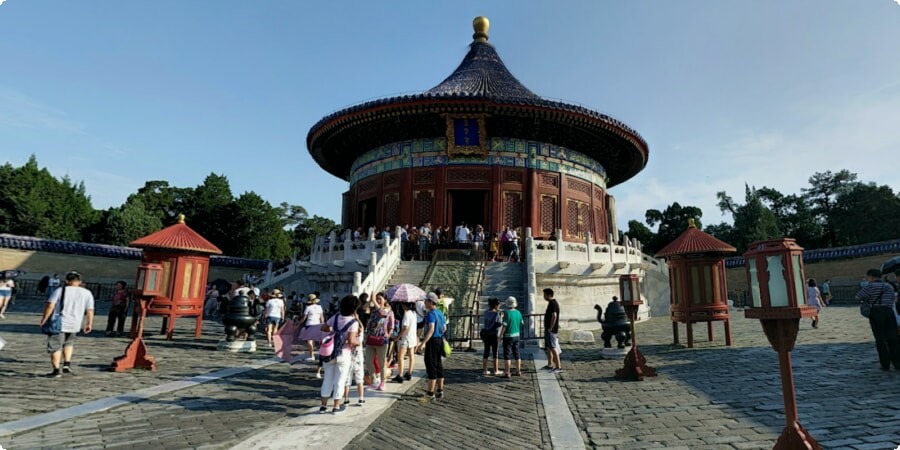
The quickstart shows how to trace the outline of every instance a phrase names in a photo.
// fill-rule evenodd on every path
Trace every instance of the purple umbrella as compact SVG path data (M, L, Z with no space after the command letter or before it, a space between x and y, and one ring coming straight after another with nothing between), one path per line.
M386 295L390 301L394 302L409 303L414 303L425 299L426 295L425 291L414 285L406 283L402 283L393 287L386 292Z

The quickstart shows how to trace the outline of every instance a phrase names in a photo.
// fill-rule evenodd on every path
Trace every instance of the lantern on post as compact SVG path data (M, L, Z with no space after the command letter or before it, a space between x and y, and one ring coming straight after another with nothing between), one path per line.
M634 274L620 276L619 281L621 303L624 308L629 319L631 328L632 346L631 350L626 354L623 368L615 370L615 379L624 380L642 381L645 376L651 377L657 375L656 369L647 365L646 360L639 350L635 331L634 322L636 321L639 307L643 302L640 297L640 280L638 276Z
M799 423L790 354L794 346L799 328L799 319L815 316L816 309L806 305L806 289L804 281L803 249L791 238L751 243L745 255L746 272L751 298L750 305L745 310L745 317L759 319L766 336L773 348L778 353L785 411L785 427L773 449L822 449Z
M161 278L163 265L143 262L138 267L135 284L133 292L138 303L136 307L140 315L138 321L137 331L131 343L127 346L124 354L114 359L110 370L120 372L133 368L140 368L155 371L156 367L155 359L148 355L146 345L142 338L143 328L147 310L154 297L161 294Z

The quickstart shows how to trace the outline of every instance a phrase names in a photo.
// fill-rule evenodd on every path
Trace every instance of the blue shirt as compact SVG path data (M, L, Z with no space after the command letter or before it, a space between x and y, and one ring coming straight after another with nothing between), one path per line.
M427 313L425 320L426 326L426 331L429 324L435 324L434 331L432 337L443 337L444 333L445 324L445 320L444 316L440 311L435 308Z

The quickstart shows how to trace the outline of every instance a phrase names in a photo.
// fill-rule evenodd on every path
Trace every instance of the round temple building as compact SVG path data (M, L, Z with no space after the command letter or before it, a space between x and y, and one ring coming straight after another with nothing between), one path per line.
M604 243L617 234L615 222L615 202L607 190L631 178L647 165L648 145L636 131L616 119L581 106L544 99L523 86L506 67L494 47L488 41L488 19L481 17L474 19L474 40L458 68L438 85L422 93L381 99L352 106L321 119L309 132L306 143L312 156L323 169L349 182L350 190L343 194L342 226L349 228L390 227L408 224L415 227L427 222L437 225L480 224L487 230L531 227L535 238L548 238L559 228L565 240L583 240L589 232L595 242Z

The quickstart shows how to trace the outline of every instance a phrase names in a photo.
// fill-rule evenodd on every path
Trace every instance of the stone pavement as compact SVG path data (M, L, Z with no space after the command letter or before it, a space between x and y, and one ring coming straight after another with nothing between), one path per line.
M601 344L564 345L564 373L557 377L586 447L595 448L771 448L784 423L776 354L769 346L757 321L743 319L743 312L733 312L734 348L726 348L722 340L705 343L705 329L698 330L695 350L671 345L671 325L665 317L638 324L638 340L649 363L657 368L661 376L634 383L613 381L612 374L623 362L599 359ZM0 445L7 449L40 448L267 448L265 441L280 444L269 447L302 446L295 433L284 433L285 425L300 427L300 433L322 433L331 415L310 417L318 403L318 382L311 365L280 363L154 396L147 400L76 417L60 423L0 437ZM445 362L448 383L445 401L420 403L423 381L404 383L405 393L392 384L384 398L396 399L389 407L368 409L369 427L346 428L346 448L550 448L553 442L533 361L523 361L527 376L509 381L480 375L480 354L457 352ZM3 388L0 392L0 408L5 422L117 394L264 360L272 356L268 349L249 356L212 351L220 329L207 321L203 338L194 341L184 322L174 343L151 337L150 351L160 362L160 371L117 374L102 371L126 343L125 339L82 337L76 349L77 376L54 381L37 377L48 370L42 335L37 334L35 306L20 301L0 324L0 335L11 342L0 354ZM804 320L793 357L801 422L824 448L893 449L900 445L900 371L878 371L870 330L855 308L833 307L823 313L820 329L814 330Z
M591 448L642 449L655 448L770 449L785 425L777 356L768 343L757 320L743 319L743 312L733 312L734 348L725 347L720 324L718 341L707 343L705 327L697 327L694 350L672 345L671 325L667 318L657 318L637 325L638 342L650 365L656 367L660 375L642 382L616 383L611 376L623 362L599 359L599 345L569 346L561 380L586 444ZM795 349L792 354L800 422L824 448L895 449L900 443L900 371L882 372L879 368L868 322L853 307L833 307L822 312L820 329L812 329L809 320L803 321Z
M114 357L121 355L130 340L126 338L109 338L104 336L109 301L98 301L93 333L88 336L78 335L73 360L74 376L61 379L47 379L42 376L51 370L46 348L46 336L41 334L38 325L43 305L42 301L18 299L8 310L5 319L0 319L0 334L8 343L0 353L0 377L2 384L0 391L0 418L5 422L80 404L89 401L153 386L229 367L241 366L272 357L272 351L266 350L252 354L236 354L216 351L216 344L220 336L224 336L221 325L213 321L204 321L202 338L194 340L192 319L177 320L176 337L174 341L166 341L162 335L150 335L150 331L158 331L162 320L157 317L149 318L145 338L151 355L156 358L158 368L156 372L137 370L124 373L114 373L106 371Z

